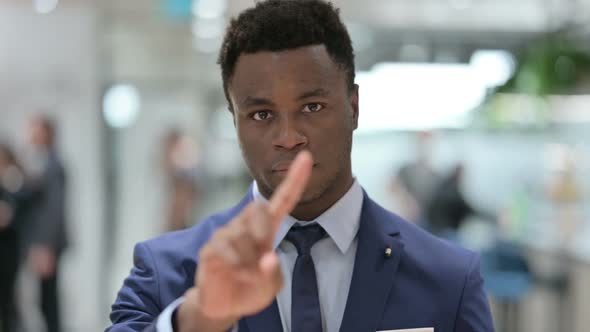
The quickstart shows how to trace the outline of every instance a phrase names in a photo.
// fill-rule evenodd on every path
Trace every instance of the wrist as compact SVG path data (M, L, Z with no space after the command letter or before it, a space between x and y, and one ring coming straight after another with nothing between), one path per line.
M185 295L186 301L181 304L173 317L175 330L181 332L222 332L230 330L238 319L234 318L213 318L203 312L199 299L199 290L195 287L188 290Z

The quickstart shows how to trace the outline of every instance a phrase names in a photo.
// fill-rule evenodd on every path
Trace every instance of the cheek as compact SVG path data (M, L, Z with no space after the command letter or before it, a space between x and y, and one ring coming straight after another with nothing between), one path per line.
M253 138L255 138L253 134L252 136L252 132L251 128L248 128L246 124L243 119L237 119L235 122L235 126L237 135L241 146L243 149L252 146L252 142Z
M263 135L260 131L255 128L249 128L245 126L238 127L238 138L243 146L243 148L246 148L250 150L255 149L261 147L264 140Z
M267 143L265 145L265 139L261 133L250 128L244 128L244 126L236 126L240 146L244 158L249 165L251 169L257 168L263 161L265 153L265 150L269 148Z
M343 142L342 138L350 134L352 131L353 122L351 117L344 116L341 112L322 120L320 124L314 128L314 136L317 143L320 143L328 149L334 148Z

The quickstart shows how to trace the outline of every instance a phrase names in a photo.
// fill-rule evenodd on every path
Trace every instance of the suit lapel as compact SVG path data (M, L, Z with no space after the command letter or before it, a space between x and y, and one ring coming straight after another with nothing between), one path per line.
M268 307L259 313L255 315L243 318L239 323L239 331L243 331L246 330L250 332L268 331L277 332L283 332L282 322L278 308L277 302L275 299L272 304ZM245 330L244 327L248 327Z
M358 236L358 244L353 273L346 306L340 329L340 332L375 332L384 312L387 299L393 284L403 250L403 244L400 240L398 227L389 214L374 202L365 193ZM391 253L388 257L386 252L387 248L391 248Z

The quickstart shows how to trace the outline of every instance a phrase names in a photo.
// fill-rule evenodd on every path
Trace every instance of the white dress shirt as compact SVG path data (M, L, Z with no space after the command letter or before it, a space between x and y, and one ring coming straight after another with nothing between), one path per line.
M354 262L357 248L357 237L363 200L363 190L355 179L353 184L346 194L330 208L313 221L299 221L290 216L286 217L280 226L274 242L274 247L278 255L284 279L284 286L277 296L277 301L284 332L291 332L291 298L292 274L297 256L296 248L289 242L284 239L291 227L297 223L304 225L310 222L317 223L323 227L328 236L318 242L312 247L311 252L316 271L323 328L323 332L337 332L340 328L346 304L354 266ZM157 327L160 332L172 331L171 322L172 313L182 302L181 298L168 306L162 313L158 319ZM256 182L253 186L253 196L255 200L267 201L259 192ZM232 331L237 332L237 326Z

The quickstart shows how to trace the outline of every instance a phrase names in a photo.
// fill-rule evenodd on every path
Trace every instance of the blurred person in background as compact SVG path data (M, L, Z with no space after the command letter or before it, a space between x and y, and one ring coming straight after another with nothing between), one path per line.
M27 186L32 193L32 198L29 206L31 215L24 233L27 250L27 257L29 266L39 279L40 283L41 311L44 317L48 332L60 332L60 319L58 285L59 267L60 258L67 245L66 224L66 172L59 155L56 144L57 136L57 129L55 123L48 117L41 114L30 119L28 129L29 141L34 151L38 165L32 165L31 169L36 169L40 172L31 176Z
M584 203L579 171L579 156L574 147L566 145L556 145L552 147L551 164L547 170L544 187L545 194L551 207L552 219L558 221L557 226L557 235L562 242L569 242L580 230L584 221L583 207Z
M177 129L171 129L166 136L164 140L164 151L163 160L168 193L168 201L165 231L173 231L183 229L191 225L194 218L196 206L200 197L200 193L198 183L198 156L197 147L194 141L187 135Z
M20 258L20 236L19 231L22 227L25 209L24 202L20 196L23 189L24 181L24 175L23 170L16 158L14 153L8 145L0 143L0 331L5 332L11 332L16 330L18 316L15 300L15 286Z
M391 185L391 189L399 209L397 212L404 218L417 224L425 228L429 228L429 223L427 219L427 209L431 202L435 191L442 177L436 172L432 166L431 158L432 153L433 133L428 131L424 131L417 134L415 138L415 147L416 159L402 166L392 180Z
M226 32L219 57L224 90L244 160L255 180L241 202L232 208L209 217L187 230L170 233L135 245L131 274L124 282L112 307L110 331L224 331L349 332L406 329L464 332L494 331L481 276L478 255L437 238L382 208L367 195L352 173L351 150L359 116L359 87L355 82L354 52L348 32L332 3L318 0L268 0L259 2L232 20Z
M435 189L432 199L426 211L429 222L431 232L436 235L451 239L456 239L457 232L469 216L477 216L487 221L495 221L496 217L491 213L476 208L470 204L463 193L462 188L464 177L464 166L458 163L447 176L442 179Z

